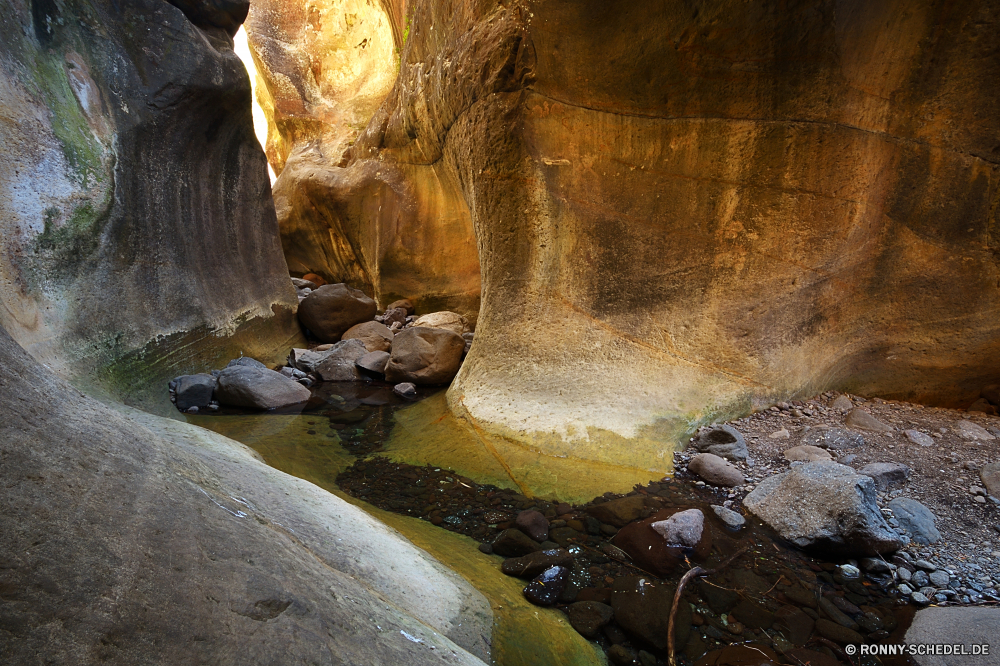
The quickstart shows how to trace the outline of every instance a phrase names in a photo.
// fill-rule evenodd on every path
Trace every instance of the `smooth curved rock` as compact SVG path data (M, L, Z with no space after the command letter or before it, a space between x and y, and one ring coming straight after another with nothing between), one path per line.
M394 337L390 359L385 368L386 380L392 382L401 382L405 381L420 385L438 385L450 382L461 366L465 343L461 336L449 330L429 328L414 327L402 331Z
M965 666L992 666L998 660L993 645L1000 629L1000 609L993 607L957 607L949 608L936 607L918 610L902 641L910 645L936 645L963 646L966 653L958 656L940 655L915 655L914 660L918 666L950 666L954 664ZM972 655L973 645L990 645L989 654Z
M226 368L218 375L215 396L220 404L255 409L268 410L307 402L311 396L310 390L278 372L244 365Z
M98 383L111 395L127 396L130 403L163 410L169 405L159 383L195 368L218 367L239 352L273 362L302 339L294 315L298 303L283 258L265 159L253 131L249 79L230 38L247 6L245 0L174 0L182 9L161 0L134 0L126 10L112 0L42 0L6 5L6 22L0 25L0 117L0 141L6 148L4 165L0 167L0 276L0 323L31 354L61 375Z
M744 506L778 532L781 537L801 547L837 554L871 556L897 550L904 542L886 523L876 503L876 492L873 480L835 462L809 462L793 468L788 472L763 479L744 499Z
M309 294L299 305L298 317L303 326L311 331L322 342L331 343L339 341L342 335L354 325L370 320L374 317L377 310L376 302L362 292L343 283L323 285Z
M371 372L384 375L386 365L390 357L390 353L383 351L375 351L366 353L355 362L358 367Z
M394 335L384 324L373 321L368 321L353 326L342 335L343 340L359 338L364 344L367 352L388 352L391 348L392 342Z
M0 662L7 664L55 663L133 665L215 663L463 664L481 666L493 622L489 603L464 580L363 511L310 484L268 467L247 447L203 429L119 406L126 416L84 396L33 361L0 330L0 501L0 557L5 563L4 584L17 593L4 592ZM72 622L51 622L52 617L72 617ZM406 632L424 644L403 639Z
M217 383L216 378L209 374L197 374L177 377L175 383L176 407L182 411L194 407L204 407L210 405Z
M731 460L746 461L748 454L747 445L742 434L733 427L727 424L722 424L710 428L694 436L690 443L691 447L700 452L706 452Z
M815 461L832 460L831 454L826 450L818 447L806 445L801 445L785 450L783 453L784 458L789 461L802 461L811 462Z

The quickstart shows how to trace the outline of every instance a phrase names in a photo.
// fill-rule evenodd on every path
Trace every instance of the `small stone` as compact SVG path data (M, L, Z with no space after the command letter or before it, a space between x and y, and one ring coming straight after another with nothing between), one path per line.
M937 587L946 587L950 581L950 577L948 573L942 570L937 570L930 573L928 577L931 583Z
M857 567L849 564L845 564L838 567L838 568L842 576L846 579L855 579L860 578L861 570Z
M883 423L866 411L859 408L855 408L849 413L845 419L845 425L852 428L877 432L892 432L893 428L887 424Z
M980 479L987 491L989 495L996 497L1000 497L1000 462L994 462L983 466L980 472Z
M393 388L393 392L398 395L405 398L416 398L416 386L412 383L408 382L404 382L395 385Z
M497 554L506 557L519 557L540 550L540 548L537 543L521 531L512 527L501 532L492 543L493 551Z
M602 628L612 620L614 615L613 609L609 605L594 601L580 601L570 605L567 609L570 624L582 635L591 639L597 638Z
M554 604L558 601L566 586L569 570L565 567L553 566L540 574L523 589L523 594L529 602L542 606L549 606Z
M789 430L783 428L779 430L771 433L767 436L772 439L788 439L790 436Z
M979 425L967 420L959 420L956 425L956 431L959 436L965 439L986 441L996 439L992 434Z
M935 571L938 567L936 565L925 559L919 559L914 562L914 564L917 568L929 572Z
M851 411L854 406L852 401L845 395L840 395L835 399L831 405L831 409L844 413Z
M906 596L911 595L913 592L912 588L906 583L902 583L895 588L903 595Z
M929 581L927 572L920 570L914 572L911 578L910 582L913 586L918 588L925 587Z
M899 580L905 583L910 583L912 576L912 572L910 569L903 567L899 567L897 570L897 576Z
M930 599L921 592L917 591L918 592L913 592L910 596L911 600L914 604L924 606L930 604Z
M697 475L707 482L718 486L733 487L745 484L744 475L736 467L719 457L709 453L703 453L692 458L688 465L688 470Z
M872 463L867 465L859 471L859 473L870 477L874 480L877 489L883 492L887 490L893 485L904 483L908 479L910 472L909 467L900 463L883 462L879 463Z
M859 563L861 568L866 572L878 574L891 572L893 568L890 564L879 558L862 558Z
M746 523L745 518L737 512L723 506L717 505L712 505L712 508L716 515L729 527L738 530Z
M587 507L586 512L601 522L610 524L618 527L622 527L639 518L645 506L645 500L639 495L620 498L597 504Z
M528 510L519 512L515 520L515 526L537 542L545 541L548 537L549 527L549 522L541 512L534 510Z
M972 499L976 502L981 504L985 504L987 500L986 501L986 497L982 496L976 496Z
M840 450L859 447L865 443L862 435L843 428L819 426L811 429L803 435L800 444L809 445L831 450Z
M888 506L902 527L916 543L927 545L938 542L941 538L940 532L936 528L934 514L925 506L912 498L898 497L889 502Z
M674 514L665 520L652 523L651 527L664 538L668 544L677 545L693 548L700 542L704 525L704 514L698 509L689 509Z
M743 435L730 425L718 425L699 432L691 439L690 447L699 452L705 452L736 461L746 461L748 454L747 446Z
M568 567L572 565L573 555L563 548L538 551L519 557L505 559L501 566L501 570L505 575L532 579L546 570L554 566Z
M910 429L903 432L912 443L925 447L929 447L934 445L934 440L931 436L916 430Z
M493 553L492 545L488 543L483 542L478 547L479 551L483 553L488 555Z

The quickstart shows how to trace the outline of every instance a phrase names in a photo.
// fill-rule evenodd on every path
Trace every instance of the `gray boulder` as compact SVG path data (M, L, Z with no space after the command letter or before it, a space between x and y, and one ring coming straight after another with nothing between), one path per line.
M691 439L690 446L699 452L710 453L723 458L734 460L745 461L748 455L748 451L745 439L739 431L729 425L724 424L711 427L698 433Z
M691 459L688 464L688 469L705 481L713 485L729 487L739 486L745 483L744 475L739 469L720 457L709 453L702 453Z
M254 409L267 410L302 403L308 400L312 394L308 389L278 372L244 365L225 368L218 376L218 382L215 395L220 404Z
M715 514L729 527L738 530L745 524L745 518L739 513L721 505L712 505L711 507Z
M900 525L900 530L909 536L915 542L924 545L928 545L938 542L941 538L940 532L936 528L936 517L925 505L911 498L897 497L890 501L887 505Z
M912 429L906 429L904 432L908 440L915 444L925 447L929 447L934 445L934 440L931 436L919 431Z
M849 413L845 419L845 423L847 427L875 432L889 432L894 431L892 427L880 421L868 412L859 408L855 408Z
M298 317L301 323L321 341L329 343L338 341L344 333L354 325L374 319L377 309L376 303L361 291L350 287L342 283L324 285L313 291L299 304Z
M217 381L213 375L207 374L182 375L175 379L175 392L177 409L186 410L192 407L202 408L210 404L216 387Z
M323 351L293 350L293 354L290 358L297 368L305 372L318 375L323 381L356 381L364 379L357 368L357 362L368 353L362 340L356 338L338 342Z
M864 439L862 435L842 428L828 427L817 427L809 430L801 439L801 444L833 450L838 450L857 447L864 445Z
M877 490L882 491L888 490L891 486L904 483L908 478L910 474L910 469L905 465L900 463L882 462L880 463L872 463L867 465L859 471L860 474L871 477L875 483Z
M765 479L744 499L744 506L777 531L781 537L803 548L818 549L835 554L869 556L897 550L904 543L885 521L876 503L876 492L873 480L837 463L820 461L801 464L788 472Z
M992 644L1000 629L1000 609L993 607L930 607L917 612L902 641L907 644L952 645L963 645L966 651L971 653L973 645L990 645L989 654L983 655L964 654L959 656L931 655L915 655L914 660L918 666L994 666L997 662L996 648Z
M411 382L418 385L433 385L446 384L453 379L461 365L465 342L461 335L445 328L412 327L397 333L393 341L390 359L385 368L386 379L391 382Z

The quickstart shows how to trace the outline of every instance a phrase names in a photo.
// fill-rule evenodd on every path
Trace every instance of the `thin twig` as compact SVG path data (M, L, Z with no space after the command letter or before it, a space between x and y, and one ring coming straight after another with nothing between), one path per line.
M676 589L670 612L668 624L668 660L669 666L676 666L674 627L677 612L683 590L688 581L695 577L712 575L727 566L734 560L747 551L749 547L744 547L734 553L713 569L706 570L699 566L689 570L681 578Z

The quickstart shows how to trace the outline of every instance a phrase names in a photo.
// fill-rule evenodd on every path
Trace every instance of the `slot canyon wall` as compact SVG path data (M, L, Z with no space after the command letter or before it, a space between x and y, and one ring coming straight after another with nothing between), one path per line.
M788 397L833 389L964 406L1000 374L997 188L1000 130L998 5L992 2L814 0L781 3L699 2L417 0L401 6L387 5L402 43L399 78L354 144L302 177L282 175L276 189L301 202L281 220L290 257L321 248L288 238L304 225L317 234L342 223L338 239L356 249L386 231L386 197L394 216L403 192L424 192L446 215L471 219L481 263L482 307L472 350L449 394L450 405L483 435L500 437L548 453L645 467L667 457L678 439L697 425ZM437 232L416 214L405 232L421 239Z
M148 405L167 402L161 383L173 375L210 368L241 353L267 359L281 357L301 335L294 317L297 304L280 247L265 158L252 132L249 79L231 41L249 6L237 0L211 2L143 0L125 5L99 0L9 0L1 27L0 135L7 154L0 167L0 228L3 238L0 266L0 324L30 353L63 376Z

